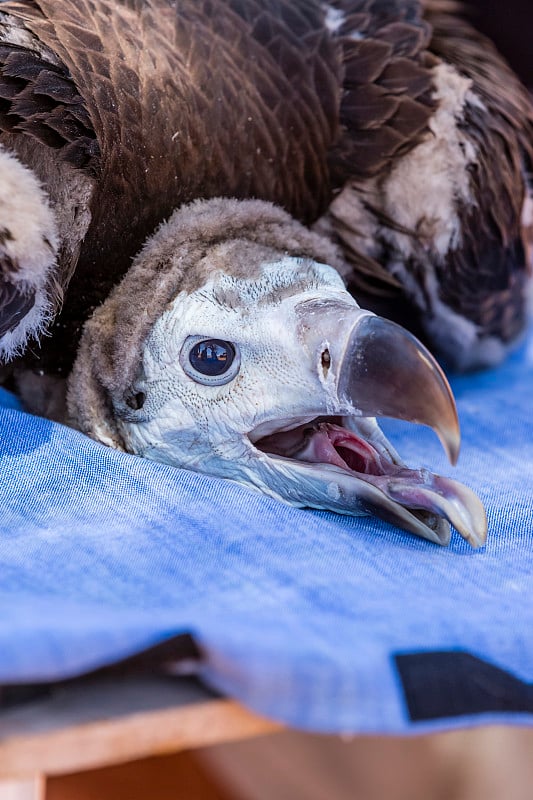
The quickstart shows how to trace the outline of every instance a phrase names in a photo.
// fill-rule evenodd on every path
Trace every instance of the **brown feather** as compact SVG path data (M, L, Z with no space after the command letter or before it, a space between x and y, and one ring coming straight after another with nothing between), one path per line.
M2 4L1 11L17 17L64 64L63 79L69 77L82 103L90 121L89 131L78 131L79 118L70 113L65 93L58 99L39 82L37 94L32 81L39 79L39 67L12 101L12 112L17 113L17 129L27 131L82 165L84 153L71 145L94 131L101 158L96 164L97 188L92 203L92 220L65 302L65 310L56 323L52 340L42 347L50 350L49 362L56 364L64 352L67 365L82 322L125 271L144 240L174 208L199 196L260 197L282 205L298 218L310 221L326 208L330 195L327 153L337 134L341 68L335 43L323 28L323 12L317 2L303 2L295 8L292 0L281 0L272 4L228 0L214 5L207 0L185 0L178 5L168 0L98 3L87 0L15 0ZM30 59L16 73L31 71ZM49 111L54 102L61 110Z
M308 224L325 212L337 192L347 186L358 193L361 205L383 229L396 230L396 224L363 189L369 182L378 187L402 157L431 135L429 124L437 106L431 70L443 59L471 78L484 109L469 104L463 127L481 155L470 179L478 199L477 209L464 209L464 246L438 265L441 297L450 307L505 338L513 336L524 315L520 302L525 266L519 219L524 195L524 174L533 162L532 112L525 92L486 41L449 11L456 6L441 0L179 0L7 0L0 4L0 27L18 21L31 41L28 46L0 43L0 130L10 144L17 135L39 142L94 181L90 226L80 248L62 312L36 357L41 368L69 368L83 322L125 272L147 236L177 207L199 197L259 198L277 203ZM371 254L359 252L360 234L332 212L333 225L354 268L350 284L373 296L399 302L400 282L387 270L394 257L383 235ZM414 259L407 265L429 299L423 261ZM326 11L338 12L339 25L326 26ZM417 230L406 233L416 242Z
M426 48L430 32L429 26L421 19L420 7L417 2L374 0L343 0L336 4L347 18L337 34L342 51L345 90L341 102L340 117L343 132L329 155L333 186L342 186L350 178L358 180L387 171L395 158L415 146L424 132L434 107L430 97L431 74L428 68ZM410 99L412 115L398 114L398 100Z
M464 21L448 14L449 4L427 0L427 13L434 30L431 46L434 52L472 79L474 90L485 107L467 106L464 125L479 154L477 169L470 176L477 203L476 208L464 213L463 227L464 241L462 248L450 254L438 272L441 299L453 309L474 322L482 334L498 336L505 342L511 341L524 326L526 313L525 286L529 265L521 228L521 216L527 185L533 166L533 107L529 95L490 42Z

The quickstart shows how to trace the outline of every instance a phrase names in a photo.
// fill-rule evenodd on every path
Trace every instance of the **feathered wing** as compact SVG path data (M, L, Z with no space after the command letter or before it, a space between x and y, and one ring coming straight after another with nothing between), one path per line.
M326 21L330 20L330 26L340 48L343 67L343 90L340 107L341 135L329 155L332 185L341 186L348 179L363 179L381 174L393 160L412 148L422 133L426 131L434 105L431 97L432 85L431 67L433 60L427 50L431 29L421 16L420 4L411 0L396 1L386 0L338 0L327 4Z
M55 149L61 149L63 159L77 167L87 167L98 153L95 134L87 109L65 64L18 20L7 13L9 4L0 4L0 129L4 134L23 133Z
M185 0L179 4L166 0L95 2L88 0L10 0L2 4L1 11L28 31L38 50L49 53L50 70L39 67L37 78L25 79L29 66L28 46L23 47L23 63L12 77L6 117L13 133L32 136L77 160L80 169L91 173L96 183L90 205L91 223L83 241L63 311L39 355L41 367L69 367L81 324L127 269L146 237L178 206L199 197L232 196L239 198L258 197L283 205L296 217L310 222L328 206L330 191L327 152L337 135L340 70L335 43L324 26L320 4L314 0L263 2L256 0ZM21 107L20 90L33 108ZM55 130L52 118L61 119L60 131ZM14 101L20 114L11 120Z
M466 105L463 123L476 154L475 163L470 172L470 182L475 202L459 209L462 225L462 241L437 268L441 300L456 312L472 321L482 337L494 337L504 343L511 342L524 327L526 311L526 285L531 269L526 241L533 165L533 106L529 94L489 41L465 22L446 12L446 4L427 2L427 16L433 28L432 51L472 80L472 89L479 102Z
M522 324L525 263L519 223L524 197L524 170L529 170L531 114L526 94L486 41L446 11L450 4L412 0L196 0L60 0L9 0L0 4L0 128L3 142L37 141L89 181L86 223L66 269L60 252L59 280L73 272L62 313L37 357L42 368L68 370L84 320L129 267L146 237L178 206L200 196L258 197L278 203L306 223L330 209L320 226L340 240L353 266L349 284L359 299L407 309L402 321L414 325L414 311L422 315L428 336L445 350L456 351L456 337L467 339L466 349L475 354L479 342L511 340Z
M402 285L384 264L383 247L377 235L380 221L393 228L397 223L387 215L373 189L390 170L395 161L413 149L429 131L429 123L434 107L431 67L435 61L427 49L432 29L423 18L419 2L415 0L331 0L326 4L326 22L337 42L343 69L343 89L340 106L340 134L329 154L332 188L339 195L318 227L329 235L338 236L353 267L348 277L350 288L359 299L376 305L379 299L385 307L398 309L404 298Z
M334 172L342 188L319 227L339 237L354 268L349 278L354 293L367 303L416 329L422 324L431 343L460 368L496 362L524 325L526 264L521 225L533 141L531 104L528 95L491 44L456 15L456 4L432 1L421 3L390 2L346 3L342 7L372 9L372 24L379 34L376 46L360 26L363 14L353 16L336 32L347 53L346 36L355 38L357 46L375 52L374 69L364 73L369 78L361 95L368 98L379 92L393 110L397 91L407 105L405 116L412 127L404 129L404 141L390 135L391 120L367 117L379 130L384 142L367 170L357 157L361 133L361 120L371 103L345 107L343 150L333 150ZM405 54L392 67L390 48L379 65L377 56L384 31L394 30L396 47ZM348 98L354 81L346 69L345 86ZM391 69L396 81L383 83L383 76ZM396 148L386 144L398 140Z

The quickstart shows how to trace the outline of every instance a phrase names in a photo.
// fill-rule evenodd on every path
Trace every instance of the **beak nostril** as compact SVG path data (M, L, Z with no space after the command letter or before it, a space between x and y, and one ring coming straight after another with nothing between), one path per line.
M321 357L321 361L324 377L326 377L330 368L331 362L331 358L330 354L329 349L326 348L322 353Z

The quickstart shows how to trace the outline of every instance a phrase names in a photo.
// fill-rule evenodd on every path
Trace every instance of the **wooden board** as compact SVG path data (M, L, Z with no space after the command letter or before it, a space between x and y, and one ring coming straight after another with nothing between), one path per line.
M0 800L45 800L45 779L41 776L37 776L32 779L24 779L9 781L4 781L0 779Z
M243 739L280 729L279 725L251 713L237 703L214 695L193 679L148 677L113 678L81 681L58 688L48 698L0 712L0 783L1 800L7 800L7 781L16 778L31 778L37 775L57 775L116 764L143 757ZM24 799L24 793L12 797Z

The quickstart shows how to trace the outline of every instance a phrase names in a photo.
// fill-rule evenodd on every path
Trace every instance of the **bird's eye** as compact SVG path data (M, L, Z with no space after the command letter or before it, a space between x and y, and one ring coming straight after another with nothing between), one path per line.
M204 375L211 377L217 377L227 372L231 366L235 356L235 349L231 343L216 339L200 341L192 347L189 353L189 362L194 369Z
M199 336L191 336L185 342L180 355L180 363L185 373L196 382L208 385L220 385L230 382L237 374L240 367L240 356L237 346L230 342L218 339L209 339Z

